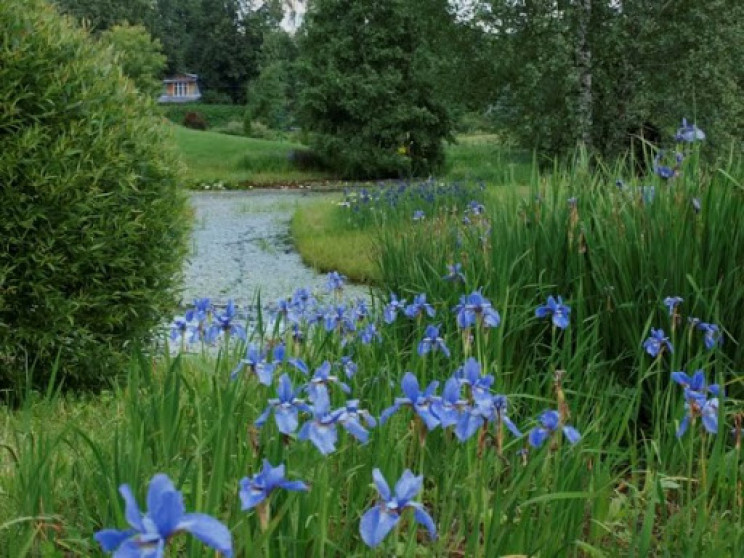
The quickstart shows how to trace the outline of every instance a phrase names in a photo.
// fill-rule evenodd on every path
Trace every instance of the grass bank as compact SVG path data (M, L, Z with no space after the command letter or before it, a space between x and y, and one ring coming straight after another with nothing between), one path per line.
M341 196L302 206L296 210L291 222L291 233L295 246L305 263L322 272L339 271L353 281L358 283L373 284L378 283L379 275L375 265L376 255L373 236L368 230L351 229L345 224L343 213L337 211Z

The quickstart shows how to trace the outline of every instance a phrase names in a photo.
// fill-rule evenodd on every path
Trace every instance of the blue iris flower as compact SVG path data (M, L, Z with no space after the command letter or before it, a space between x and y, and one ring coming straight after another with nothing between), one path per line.
M683 302L684 298L677 296L667 297L663 300L663 304L668 308L669 316L671 317L675 315L676 311L678 305Z
M424 392L420 391L418 381L415 375L408 371L404 376L401 382L401 387L405 397L401 398L396 398L394 404L382 412L380 418L380 425L384 424L389 418L393 414L399 410L401 406L411 406L415 412L423 421L429 430L436 428L440 423L439 419L433 411L432 406L435 400L434 393L439 383L438 381L431 382Z
M485 206L479 202L475 200L471 200L468 204L466 211L474 215L480 215L485 213Z
M448 281L459 281L465 283L466 279L464 274L462 270L462 263L455 263L455 264L447 266L449 272L442 278Z
M126 530L106 529L96 532L95 538L105 552L114 552L116 557L127 558L162 558L165 554L165 546L171 537L181 532L188 532L205 544L228 557L232 557L232 539L228 528L222 523L209 515L197 513L185 513L182 494L176 490L172 482L167 475L161 473L154 476L149 484L147 496L148 511L144 514L140 511L131 488L126 483L120 486L119 491L125 502L125 517L131 528Z
M189 322L195 321L200 322L205 322L209 317L213 309L211 302L209 298L202 298L194 300L194 307L185 313L185 319Z
M664 179L668 179L674 177L676 173L676 169L663 164L661 162L664 156L665 151L661 150L657 154L654 159L654 166L653 164L654 171L657 175Z
M673 353L673 347L667 336L666 338L664 331L661 329L657 329L651 328L650 336L644 341L643 346L645 350L650 356L655 358L666 349L671 353Z
M236 379L241 370L247 366L251 374L255 374L261 384L268 386L273 383L273 376L277 363L282 361L284 356L284 346L281 344L274 348L273 361L269 363L266 359L267 355L266 351L259 351L255 345L251 344L247 348L245 358L241 360L231 374L231 379Z
M685 388L685 392L695 392L693 393L704 395L709 392L715 396L719 396L721 392L719 384L714 384L706 385L705 374L702 369L697 369L692 377L681 371L672 372L671 377L672 380Z
M349 333L357 331L355 322L347 313L347 309L345 305L339 305L334 307L329 308L324 317L325 330L329 332L335 330L339 331L341 333Z
M293 389L291 381L286 373L279 378L279 384L277 388L277 398L268 399L268 406L255 422L256 426L262 427L273 409L274 417L278 430L283 434L288 435L293 433L297 430L298 424L298 412L301 410L307 412L311 412L311 410L303 400L297 397L304 387Z
M365 426L372 429L376 424L376 420L367 410L359 408L359 400L354 399L347 401L338 418L338 421L344 428L348 432L363 444L367 444L369 433Z
M479 362L474 358L470 356L461 367L457 369L454 375L462 385L467 385L470 390L470 398L476 401L490 397L489 390L494 381L494 377L491 375L481 376L481 370Z
M679 425L676 435L678 438L684 435L693 419L701 417L703 426L708 433L716 434L718 427L718 410L719 402L718 397L721 393L720 385L716 384L707 385L703 369L698 369L691 377L681 371L673 372L671 376L672 380L684 387L685 407L685 414ZM716 396L707 400L708 393Z
M466 408L461 415L455 429L455 434L460 441L465 441L474 435L480 428L485 426L488 421L496 421L499 427L504 424L514 436L519 437L522 435L520 431L507 415L507 399L505 395L498 395L482 397L474 402L472 406Z
M312 409L314 417L303 425L298 434L298 440L310 440L323 455L327 455L335 451L335 446L338 436L336 426L337 422L344 409L331 411L330 402L327 389L323 386L316 390L316 394Z
M547 316L552 316L552 322L554 326L563 329L567 328L570 323L570 316L571 308L563 303L562 297L558 295L557 299L552 296L548 296L546 305L540 306L536 309L535 314L537 318L543 318Z
M432 411L439 420L443 429L457 424L464 409L468 407L467 401L461 399L461 382L455 377L451 377L445 383L441 397L434 398L432 405Z
M242 505L241 510L247 510L255 507L267 499L270 495L272 491L278 488L291 491L309 491L308 485L301 481L290 481L285 478L285 465L281 463L278 467L273 467L268 460L264 459L261 472L252 477L245 477L240 480L240 487L239 494Z
M426 302L426 293L422 293L415 296L413 303L407 306L404 312L407 317L412 318L417 318L425 313L430 317L434 317L435 311L431 304Z
M529 443L532 447L538 448L542 446L545 441L559 429L561 430L568 441L573 445L577 443L581 437L580 433L573 427L569 425L561 425L559 412L553 410L545 410L539 417L540 426L534 428L530 431L528 439Z
M426 327L424 336L418 346L418 354L422 356L433 350L440 350L445 356L449 358L450 352L445 343L443 338L440 335L438 326L430 325Z
M224 311L216 314L214 320L207 333L206 339L208 343L212 343L222 334L234 336L244 340L246 339L246 332L244 327L234 322L238 316L236 308L232 299L230 299Z
M705 133L694 124L688 124L686 118L682 118L682 126L677 131L674 139L678 142L683 142L692 143L697 140L703 141L706 137Z
M477 323L481 323L486 327L498 327L501 320L499 313L493 308L489 300L484 298L479 290L460 298L460 303L453 309L457 314L457 325L462 329L470 327Z
M356 373L358 369L357 365L350 356L342 356L339 364L343 370L347 378L351 379Z
M677 438L682 437L686 432L692 420L697 417L701 417L704 429L709 433L716 434L718 430L718 416L719 402L718 398L706 399L705 395L688 392L685 404L685 414L679 425L676 435Z
M723 342L723 338L719 326L710 323L698 322L696 325L697 329L703 332L703 338L705 346L708 350L711 350Z
M332 368L329 361L324 361L315 371L314 375L310 379L307 385L307 390L310 397L311 401L315 401L320 391L327 392L327 389L330 384L338 384L344 393L351 393L351 388L336 376L330 374Z
M181 341L184 343L192 343L199 339L199 330L183 318L176 318L171 325L170 338L173 341Z
M425 219L425 214L423 210L415 210L412 219L415 221L420 221Z
M395 293L391 293L390 298L390 302L386 305L384 309L383 314L384 321L388 324L393 323L397 317L398 311L404 311L406 306L404 305L406 304L404 299L398 299Z
M374 323L370 323L361 331L359 335L360 339L363 344L370 344L374 341L379 341L382 339L381 335L378 331Z
M432 538L436 538L436 527L432 518L426 511L421 503L411 501L421 490L423 483L423 477L414 475L410 470L405 470L395 486L395 494L393 495L380 470L376 468L373 471L373 477L380 499L378 503L363 515L360 524L360 534L365 544L373 548L379 545L399 521L402 513L407 509L412 509L414 513L414 520L425 527Z
M326 287L329 292L334 292L338 293L342 291L345 285L346 277L336 271L331 271L333 272L328 273Z

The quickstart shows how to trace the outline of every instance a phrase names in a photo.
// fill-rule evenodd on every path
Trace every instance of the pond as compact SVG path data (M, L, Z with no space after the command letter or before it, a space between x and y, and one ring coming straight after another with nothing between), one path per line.
M289 227L293 212L302 204L326 198L331 204L338 196L298 190L252 190L246 191L196 192L190 195L195 214L195 221L191 244L191 252L185 268L185 289L183 295L183 305L189 305L195 298L208 297L217 305L225 304L230 297L241 307L253 305L259 292L263 307L289 295L297 288L306 287L319 292L325 292L326 274L319 274L304 264L292 244ZM368 288L351 286L347 289L346 296L369 296Z

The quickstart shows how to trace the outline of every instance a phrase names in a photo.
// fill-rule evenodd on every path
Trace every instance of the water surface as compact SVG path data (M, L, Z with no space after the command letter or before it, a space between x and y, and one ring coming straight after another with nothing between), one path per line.
M323 200L333 204L339 195L313 193L300 190L253 190L248 191L197 192L191 193L191 202L195 212L195 221L189 258L185 268L185 287L182 301L186 306L199 297L208 297L220 306L232 297L239 306L245 307L254 303L256 294L260 292L262 306L291 294L296 288L307 287L320 292L324 291L326 275L317 273L302 263L300 256L293 248L289 231L289 223L296 208L305 203ZM362 287L349 287L348 296L364 296L368 291Z

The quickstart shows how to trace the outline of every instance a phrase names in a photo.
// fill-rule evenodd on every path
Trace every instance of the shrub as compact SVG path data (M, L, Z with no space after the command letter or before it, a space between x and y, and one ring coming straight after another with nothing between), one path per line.
M234 121L230 121L223 127L213 130L219 133L236 136L244 136L244 125L242 122Z
M244 122L244 131L247 136L255 139L274 140L281 139L281 133L271 129L261 122L254 119L247 128Z
M35 384L44 386L56 358L67 386L94 387L116 374L131 345L146 341L174 305L178 276L185 254L188 225L185 199L178 185L176 158L167 147L159 114L153 102L140 96L108 53L42 0L10 0L0 4L0 24L4 38L0 45L0 97L4 108L0 113L0 368L0 389L16 390L28 366L33 368Z
M183 125L188 128L199 130L206 130L209 126L208 122L202 113L194 111L186 113L183 120Z

